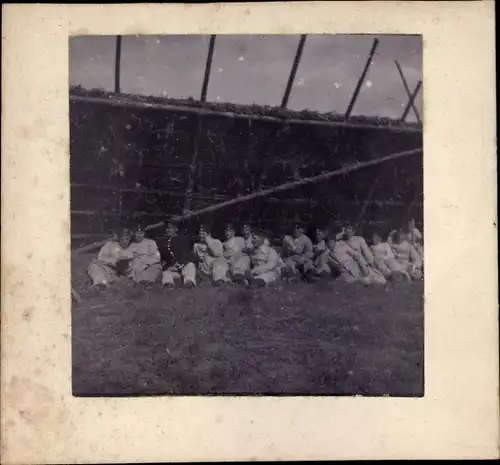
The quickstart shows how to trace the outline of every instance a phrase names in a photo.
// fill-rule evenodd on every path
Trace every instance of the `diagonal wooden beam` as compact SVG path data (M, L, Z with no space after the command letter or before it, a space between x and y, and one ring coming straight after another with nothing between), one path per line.
M206 64L204 78L202 86L201 101L206 101L209 82L212 63L214 51L216 35L211 35L210 38L209 44Z
M414 105L414 102L420 90L422 85L422 81L420 80L415 88L413 92L410 96L409 101L400 119L401 122L404 122L410 110ZM421 121L420 116L418 112L415 112L416 116L419 123L421 123Z
M346 111L345 116L346 119L350 117L355 103L357 99L364 81L372 62L373 57L379 44L379 39L375 38L372 45L369 55L362 73L359 79L350 102Z
M356 171L398 159L404 157L422 154L422 147L394 153L374 159L362 162L357 162L334 171L332 171L290 182L281 185L231 199L196 211L187 212L171 219L174 221L181 221L216 211L237 204L250 201L256 198L267 197L278 192L292 190L307 184L314 184L328 180L334 177L342 176ZM81 253L93 250L98 247L104 245L107 241L100 241L72 250L76 253ZM147 226L146 230L156 229L165 225L164 221Z
M409 104L413 110L417 120L420 124L421 120L419 112L414 103L414 97L412 100L412 93L409 88L408 84L401 67L398 61L396 60L395 59L395 64L396 66L406 92L409 99Z
M292 67L290 72L285 91L282 101L281 105L282 109L287 107L292 88L295 78L298 67L300 62L304 47L306 38L306 34L302 34L299 41L297 48L296 53Z
M114 88L115 93L120 93L120 79L121 61L122 39L122 35L117 35L116 38L115 64L115 90Z

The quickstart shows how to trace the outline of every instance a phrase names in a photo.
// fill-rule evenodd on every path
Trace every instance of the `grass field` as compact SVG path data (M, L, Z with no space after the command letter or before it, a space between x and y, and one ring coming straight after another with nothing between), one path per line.
M423 396L424 387L423 370L423 282L398 283L389 291L377 286L347 285L332 280L313 283L284 283L277 288L249 289L238 287L217 288L207 285L191 290L178 289L170 291L157 287L147 291L132 285L121 285L102 294L90 294L84 291L82 265L73 265L74 285L82 292L83 302L73 306L73 395L203 394L208 395L220 394L315 395Z

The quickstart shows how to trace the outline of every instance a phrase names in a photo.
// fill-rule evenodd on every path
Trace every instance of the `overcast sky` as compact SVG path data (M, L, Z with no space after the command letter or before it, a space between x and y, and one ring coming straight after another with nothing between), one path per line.
M280 105L300 36L252 36L217 36L207 100L245 104ZM124 36L122 43L121 78L121 92L168 96L173 98L200 97L208 48L209 36ZM372 45L374 36L334 35L309 35L307 39L290 97L288 107L297 110L309 109L324 112L345 112ZM401 117L408 100L394 61L399 61L412 92L422 76L422 44L420 36L378 36L380 42L372 64L353 111L354 115ZM114 90L114 67L116 38L108 36L87 36L70 39L70 85ZM415 105L421 113L421 92ZM410 112L407 121L415 121L414 113Z

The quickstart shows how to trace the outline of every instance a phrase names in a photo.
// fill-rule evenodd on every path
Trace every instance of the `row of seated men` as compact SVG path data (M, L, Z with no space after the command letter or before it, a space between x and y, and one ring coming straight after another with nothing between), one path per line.
M249 224L243 225L239 234L233 225L226 225L224 241L214 238L206 226L199 227L197 240L192 247L190 239L178 231L178 225L172 221L166 221L165 235L155 240L146 238L144 228L137 226L132 230L124 229L117 235L117 239L106 243L87 269L94 287L107 287L122 278L129 278L138 283L153 283L159 281L168 288L173 288L179 283L187 287L195 287L200 278L205 277L218 286L231 282L249 285L264 286L274 283L285 277L297 276L309 281L321 277L332 276L347 282L359 281L368 284L385 284L387 280L397 276L408 280L421 279L423 262L422 236L411 219L407 228L392 231L385 241L379 233L373 233L370 247L363 237L356 235L353 226L347 225L337 234L330 238L326 228L320 227L315 229L313 242L305 233L305 226L301 223L295 223L292 234L284 236L280 253L272 245L264 232L253 230Z

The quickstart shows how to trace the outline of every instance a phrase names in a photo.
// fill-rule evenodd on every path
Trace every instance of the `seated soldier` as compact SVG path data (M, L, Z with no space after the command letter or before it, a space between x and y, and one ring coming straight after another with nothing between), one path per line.
M422 261L420 256L411 243L407 240L405 234L400 230L391 233L390 241L391 239L391 247L397 262L402 266L412 279L422 279Z
M293 234L292 236L288 235L285 236L283 242L282 254L284 261L284 270L287 275L294 275L298 273L305 277L313 271L313 264L312 260L314 255L312 242L309 237L305 235L305 228L303 224L299 222L294 225Z
M249 255L253 252L254 246L252 236L252 228L250 224L249 223L245 223L242 227L241 233L244 240L245 245L244 252Z
M421 260L423 260L423 237L421 233L417 227L414 219L410 219L408 223L407 228L406 234L408 242L410 242L420 256Z
M118 280L120 276L128 276L130 263L133 258L133 253L128 249L131 242L131 232L127 229L123 229L118 234L117 240L113 240L106 243L100 250L97 259L92 261L88 268L87 272L92 281L92 287L107 287L114 282Z
M228 265L223 252L223 246L221 242L210 235L209 229L205 226L201 226L199 229L199 240L194 245L194 253L198 262L198 267L201 272L209 277L213 280L214 284L219 286L224 285L227 281Z
M379 271L368 265L365 259L361 254L348 244L346 236L341 236L337 235L335 239L330 240L329 244L330 268L338 272L340 280L347 282L354 282L358 281L367 284L377 283L378 285L387 283L384 277Z
M381 235L376 232L373 235L373 244L371 247L374 258L374 266L383 274L386 279L401 276L409 280L411 279L404 266L399 264L396 259L390 245L386 242L383 242Z
M328 265L329 260L328 239L326 229L318 226L315 230L315 242L313 245L313 259L314 271L316 275L323 276L331 276L331 270L329 264Z
M195 287L196 283L196 268L194 264L195 258L193 254L189 239L185 236L178 233L178 226L174 221L168 220L165 225L165 236L157 240L158 247L160 252L162 268L163 269L162 284L172 290L175 286L175 280L180 280L185 287Z
M367 266L373 267L374 263L374 259L373 255L364 238L355 234L355 229L351 224L347 224L343 229L340 235L345 240L347 244L351 247L364 259Z
M246 253L246 242L244 238L235 235L235 229L231 224L227 224L225 230L226 241L223 243L224 255L226 259L229 267L230 278L235 282L241 283L245 281L245 274L250 268L250 256Z
M277 252L270 245L263 232L257 231L253 233L253 240L254 248L251 257L251 268L247 273L250 283L260 287L262 287L275 282L279 279L281 270L280 265L280 258Z
M142 226L137 225L134 230L133 240L128 249L134 254L134 258L131 263L129 276L137 283L152 283L159 279L162 274L161 259L159 251L156 243L154 240L145 238L145 230Z

